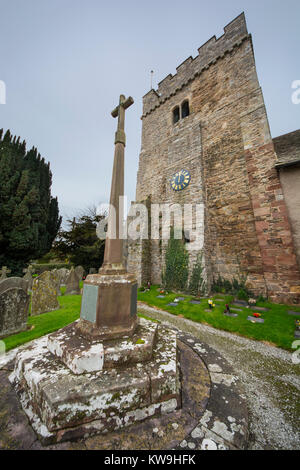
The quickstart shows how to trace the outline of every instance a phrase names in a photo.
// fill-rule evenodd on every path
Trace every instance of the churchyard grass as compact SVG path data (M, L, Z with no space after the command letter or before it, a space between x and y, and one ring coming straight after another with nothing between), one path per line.
M28 326L33 328L28 330L8 337L3 339L7 351L30 341L57 330L73 322L79 318L80 313L81 295L74 295L66 296L62 295L61 297L58 297L60 309L35 316L28 316Z
M156 307L166 311L174 315L180 315L195 322L207 324L218 329L223 330L244 336L253 339L267 342L287 350L293 351L292 344L295 340L294 336L295 328L295 320L300 318L300 308L298 307L284 305L267 302L258 302L256 307L262 307L270 309L266 312L260 312L265 321L263 324L259 323L253 323L246 319L257 310L239 306L241 307L235 307L230 305L233 300L233 296L228 295L224 297L223 302L215 302L215 299L219 299L220 295L215 295L211 297L214 301L215 306L212 311L206 312L208 309L208 299L202 299L200 304L196 305L189 303L195 297L171 292L163 298L156 298L159 294L158 286L151 286L150 290L146 292L138 291L138 300L143 302L150 306ZM223 314L226 304L229 304L230 308L236 308L241 310L241 312L231 311L237 313L238 317L228 317ZM167 305L174 301L177 297L185 297L185 301L180 301L177 306ZM291 316L287 314L288 310L299 311L299 316Z
M233 300L232 295L225 296L222 302L215 302L215 308L209 312L205 312L208 308L208 299L202 299L200 304L194 305L189 302L195 297L171 292L163 298L156 298L159 294L158 286L151 286L150 291L142 293L139 288L138 300L152 306L157 307L174 315L180 315L195 322L207 324L216 328L244 336L253 339L267 342L287 350L293 351L291 347L294 340L295 320L300 318L300 308L296 307L266 302L258 302L257 306L268 308L269 312L260 312L265 322L262 324L252 323L246 319L254 310L240 306L235 308L242 310L241 312L233 312L238 314L237 318L226 317L223 313L225 309L225 303L230 304ZM61 291L63 295L58 298L61 309L28 318L28 326L32 329L4 338L7 351L35 339L55 331L73 322L80 316L81 295L75 295L64 296L65 287L61 287ZM175 300L178 296L186 299L179 302L177 307L167 305ZM287 315L288 310L299 311L299 317ZM150 319L141 312L139 316ZM213 295L213 300L218 299L219 295Z
M58 298L61 309L35 316L28 316L28 324L29 328L27 331L12 335L3 339L6 347L6 352L16 347L62 328L78 319L80 315L81 295L71 295L65 296L64 294L67 287L61 287L62 296ZM154 321L147 316L142 314L138 315L142 317ZM82 289L83 282L81 282L80 286Z

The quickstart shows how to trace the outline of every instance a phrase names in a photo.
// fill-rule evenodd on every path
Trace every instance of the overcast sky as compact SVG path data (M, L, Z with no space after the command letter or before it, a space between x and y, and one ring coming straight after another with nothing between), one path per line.
M258 74L263 91L273 137L298 129L300 125L300 105L292 104L292 82L300 79L299 43L300 29L300 0L294 0L122 0L0 0L0 79L6 83L7 94L5 105L0 104L0 126L25 140L28 148L34 145L50 165L53 175L52 194L58 197L61 214L72 216L91 205L108 202L113 160L113 146L116 121L109 114L118 103L120 93L133 96L135 103L126 113L126 131L127 137L125 179L125 191L129 201L134 200L141 132L142 96L150 90L150 70L154 70L154 86L170 73L174 74L178 65L191 55L195 57L199 47L215 34L219 38L223 33L223 27L244 10L249 30L253 38Z

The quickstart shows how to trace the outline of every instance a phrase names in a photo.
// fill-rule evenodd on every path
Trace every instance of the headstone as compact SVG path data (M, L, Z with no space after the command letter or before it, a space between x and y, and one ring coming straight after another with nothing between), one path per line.
M56 288L56 294L57 296L61 296L62 294L60 288L60 276L57 269L53 269L55 270L52 270L52 272L55 278Z
M264 319L260 318L252 317L253 316L248 316L247 320L252 322L259 323L264 323Z
M300 330L296 330L294 334L295 339L296 338L300 338Z
M60 281L60 287L66 285L67 279L71 271L66 268L61 268L57 270L57 273L59 277Z
M0 281L6 278L7 278L7 274L11 273L11 269L10 271L6 266L2 266L2 269L0 270L1 278L0 276Z
M300 316L300 312L299 311L297 312L298 311L293 311L289 310L288 313L288 315L296 316Z
M252 309L250 310L254 310L260 312L267 312L270 310L267 308L254 306L250 308Z
M0 294L6 290L9 289L14 288L18 288L23 289L27 294L28 288L28 281L23 278L15 277L11 277L9 278L5 278L4 280L0 281Z
M171 306L175 307L178 306L178 303L172 302L166 305Z
M166 297L163 295L158 295L157 298L158 298L162 299Z
M90 268L89 270L89 274L97 274L97 270L94 268Z
M196 305L201 304L201 302L196 300L191 300L190 302L191 304L195 304Z
M227 312L224 312L224 315L230 317L238 317L238 314L231 313Z
M57 279L55 275L52 271L46 271L34 279L32 289L32 296L31 315L33 316L41 314L47 312L59 309L60 307L57 298Z
M245 307L249 307L248 303L245 301L240 300L236 300L231 304L234 306L240 307L239 306Z
M27 329L27 322L30 297L22 288L16 287L7 289L0 293L0 338L17 333L23 331Z
M66 286L66 290L65 295L80 295L79 279L74 268L72 268L68 277Z
M27 268L23 269L23 272L26 274L22 277L27 281L28 281L28 289L31 290L32 290L32 286L33 280L32 276L33 272L33 268L32 265L29 265Z
M75 271L79 279L79 281L81 281L84 275L84 268L81 266L77 266L75 269Z

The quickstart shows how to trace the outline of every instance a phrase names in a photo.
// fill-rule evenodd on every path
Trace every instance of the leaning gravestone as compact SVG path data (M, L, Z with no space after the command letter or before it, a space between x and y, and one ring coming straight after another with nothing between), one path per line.
M11 277L9 278L5 278L4 280L0 281L0 294L6 290L9 289L14 288L18 288L23 289L27 294L28 288L28 281L23 278L15 277Z
M27 322L30 298L26 291L21 288L17 287L11 287L0 293L0 338L23 331L27 329Z
M29 265L28 267L23 270L23 272L26 274L22 277L27 281L28 281L28 289L31 290L32 290L32 286L33 280L32 276L33 272L33 268L32 265Z
M65 295L79 295L80 293L79 280L78 276L75 271L74 268L72 268L68 278L67 281Z
M31 315L33 316L41 314L47 312L59 309L60 307L57 298L57 279L54 272L46 271L34 279L32 289L32 298Z
M80 281L82 280L84 273L84 268L81 266L77 266L75 269L75 271Z
M2 269L0 270L1 278L0 276L0 281L2 281L2 280L7 278L7 274L11 273L11 269L10 271L6 266L2 266Z

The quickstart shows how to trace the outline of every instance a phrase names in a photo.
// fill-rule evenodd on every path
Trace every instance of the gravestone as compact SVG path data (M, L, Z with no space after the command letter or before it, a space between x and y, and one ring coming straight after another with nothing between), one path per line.
M14 288L18 288L23 289L27 294L29 282L23 278L15 277L11 277L9 278L5 278L4 280L0 281L0 294L3 292L8 289Z
M11 273L11 269L10 271L6 266L2 266L2 269L0 270L1 278L0 276L0 281L6 278L7 278L7 274L10 274Z
M61 268L57 270L57 274L59 275L60 283L60 287L66 285L67 279L71 271L66 268Z
M260 318L252 317L253 316L248 316L247 319L249 321L257 323L264 323L264 319Z
M30 297L23 288L15 287L11 287L0 293L0 338L17 333L23 331L27 329L27 322Z
M239 306L248 307L249 306L247 301L241 300L236 299L236 300L231 304L235 306Z
M29 265L27 268L23 269L23 272L26 274L22 277L27 281L28 281L28 289L31 290L32 290L32 286L33 280L32 276L33 272L33 268L32 265Z
M252 309L250 310L253 310L259 312L267 312L270 310L267 308L254 306L250 308Z
M57 279L54 272L46 271L34 279L32 289L32 298L31 315L33 316L41 314L47 312L59 309L60 307L57 298Z
M79 279L74 268L72 268L68 277L66 287L65 295L78 295L80 294Z
M289 310L288 313L288 315L295 316L300 316L300 311L296 312L298 311L293 311Z
M96 268L90 268L89 270L89 274L97 274L97 272Z
M84 268L81 266L77 266L75 269L75 271L79 279L79 281L81 281L83 277L84 273Z
M201 303L201 301L193 300L191 300L190 303L196 305L202 304Z

